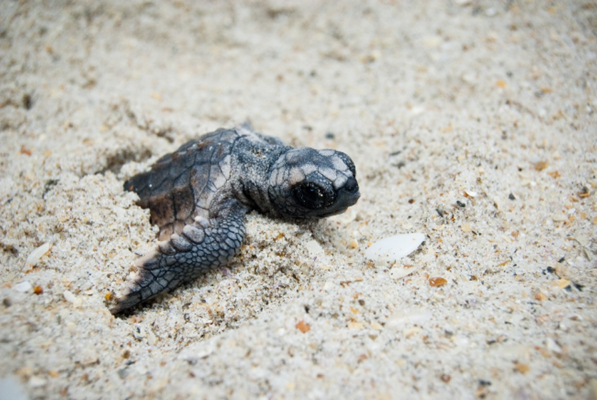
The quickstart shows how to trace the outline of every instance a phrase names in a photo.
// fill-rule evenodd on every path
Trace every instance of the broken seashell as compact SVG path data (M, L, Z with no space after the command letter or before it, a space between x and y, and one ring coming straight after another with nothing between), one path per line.
M386 238L379 241L370 246L365 252L366 258L376 261L397 261L415 251L425 240L425 236L421 233L414 233L412 234L402 234Z
M53 245L49 243L46 243L33 250L29 256L27 257L25 265L24 272L30 271L38 263L40 259L50 251Z

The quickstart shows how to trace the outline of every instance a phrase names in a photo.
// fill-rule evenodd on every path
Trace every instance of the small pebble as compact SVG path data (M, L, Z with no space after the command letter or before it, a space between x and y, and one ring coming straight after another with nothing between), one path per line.
M94 349L85 349L78 353L76 357L76 361L82 365L87 366L95 364L99 362L99 357L97 353L96 353Z
M30 386L35 388L36 387L40 387L46 385L47 381L46 379L40 377L34 376L30 378L29 383Z
M374 321L371 322L371 326L374 330L378 330L379 331L383 329L383 327L381 325Z
M527 364L517 363L515 365L515 370L518 372L523 373L523 374L528 372L530 369L530 368Z
M555 222L563 222L568 220L568 217L563 213L557 213L552 216L552 220Z
M563 288L571 287L570 286L570 281L565 279L559 279L557 282L558 287Z
M350 322L348 325L349 330L350 329L359 330L363 328L364 326L362 323L354 321Z
M122 379L126 378L129 374L130 371L125 367L117 371L118 376Z
M585 198L590 196L590 192L588 188L584 186L578 194L579 197L581 198Z
M535 297L535 299L539 301L543 301L547 299L547 296L542 292L540 291L536 293L534 297Z
M582 291L582 290L584 287L585 286L577 283L573 283L573 285L578 291Z
M310 325L301 320L301 321L298 322L295 327L303 333L305 333L311 330L311 329Z
M133 336L136 340L140 340L144 339L147 335L147 333L144 327L140 325L136 325L133 329L132 334Z
M546 161L540 161L534 164L534 169L537 171L541 171L548 167L549 163Z
M550 352L558 353L558 354L562 352L562 348L559 346L555 340L551 338L547 338L546 341L546 346L547 350L552 351Z
M439 277L433 277L435 278L430 278L429 281L430 286L435 287L439 287L447 284L447 280L445 278Z
M155 335L152 331L150 331L148 332L147 343L152 346L156 345L157 339Z
M32 154L32 150L28 148L23 145L22 144L20 151L21 154L26 154L24 155L31 156Z

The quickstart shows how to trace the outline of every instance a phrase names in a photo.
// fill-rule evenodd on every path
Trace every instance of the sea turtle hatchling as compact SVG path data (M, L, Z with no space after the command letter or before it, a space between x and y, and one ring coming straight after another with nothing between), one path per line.
M220 129L190 141L173 153L165 155L152 166L151 170L134 176L124 184L124 189L139 194L138 206L151 209L151 223L160 227L158 247L138 261L138 276L111 311L115 315L194 279L210 269L226 264L238 252L245 235L245 214L253 209L273 217L306 219L323 218L341 213L356 203L360 196L355 167L350 157L340 151L305 148L294 148L284 145L279 139L254 132L249 124L232 129Z

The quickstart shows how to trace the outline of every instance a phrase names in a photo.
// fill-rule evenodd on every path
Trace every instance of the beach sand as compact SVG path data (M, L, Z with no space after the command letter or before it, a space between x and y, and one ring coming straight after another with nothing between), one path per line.
M597 4L589 0L552 2L538 1L196 1L2 1L0 13L0 399L251 399L597 399L597 162ZM123 182L187 141L221 127L232 127L249 120L258 132L279 137L289 145L337 149L350 154L356 165L362 199L345 214L323 221L298 224L251 213L247 218L247 238L234 261L123 317L113 317L109 310L135 273L135 261L155 245L157 228L150 225L148 211L135 205L136 195L122 190ZM393 263L367 261L363 251L378 240L402 233L424 233L426 241L412 254Z

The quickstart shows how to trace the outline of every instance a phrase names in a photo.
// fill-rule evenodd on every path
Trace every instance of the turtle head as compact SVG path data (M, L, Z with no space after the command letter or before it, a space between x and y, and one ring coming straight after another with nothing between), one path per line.
M342 213L357 202L360 196L358 184L356 180L356 169L350 157L344 153L333 150L317 150L310 148L300 148L290 150L280 156L272 167L268 183L268 194L271 205L281 215L288 218L322 218Z

